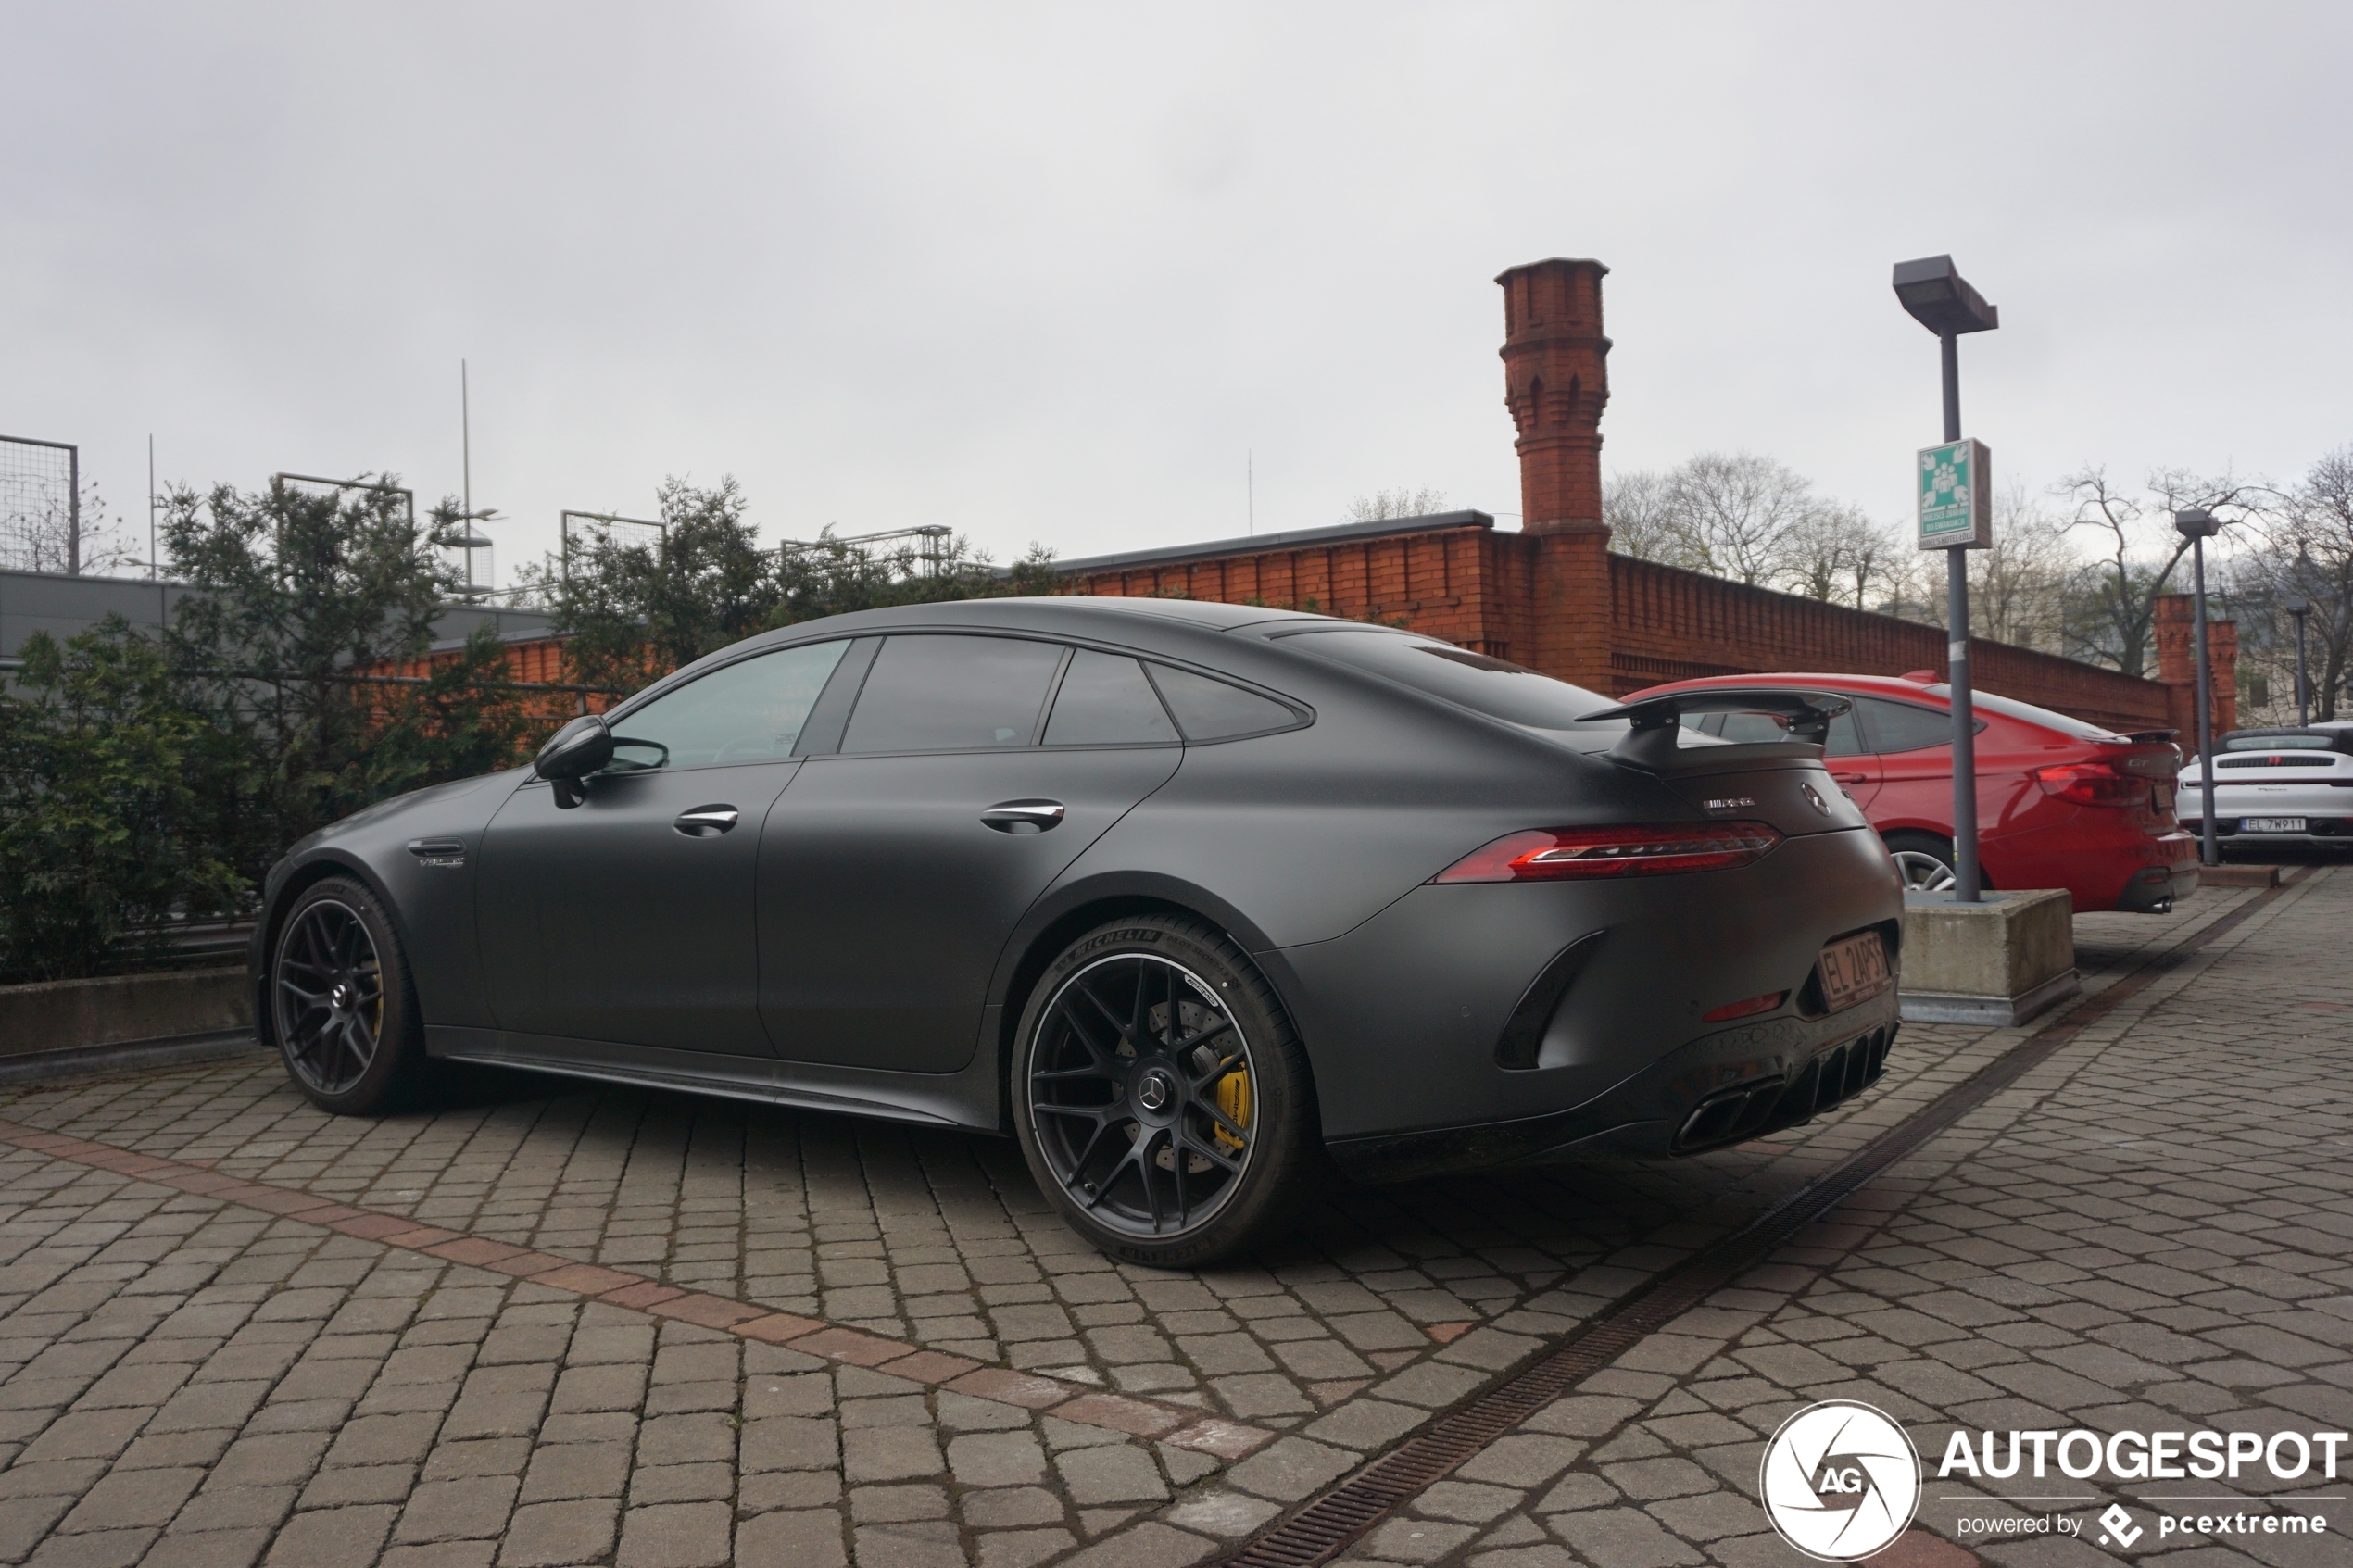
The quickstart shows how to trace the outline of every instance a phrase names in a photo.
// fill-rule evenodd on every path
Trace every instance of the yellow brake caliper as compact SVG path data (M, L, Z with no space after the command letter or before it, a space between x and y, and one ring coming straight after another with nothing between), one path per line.
M1219 1110L1233 1125L1246 1130L1250 1126L1251 1095L1248 1072L1243 1069L1237 1069L1221 1079L1217 1085L1216 1100ZM1235 1152L1243 1150L1244 1142L1228 1132L1224 1125L1213 1124L1212 1130L1217 1142Z

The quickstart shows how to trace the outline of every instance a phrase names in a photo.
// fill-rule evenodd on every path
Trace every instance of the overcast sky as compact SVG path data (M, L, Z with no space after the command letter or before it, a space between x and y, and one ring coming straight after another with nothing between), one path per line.
M2353 436L2347 168L2353 9L2340 4L1894 6L1872 5L763 6L697 5L73 6L6 2L7 92L0 94L0 433L76 441L111 504L143 532L146 435L165 480L257 485L272 471L396 470L428 498L460 486L459 361L472 364L474 500L498 509L499 572L553 545L561 508L647 513L664 475L740 479L766 538L948 522L1004 560L1038 540L1064 557L1243 533L1252 462L1259 531L1331 523L1364 492L1422 485L1501 515L1519 505L1500 362L1500 270L1556 254L1604 259L1613 395L1603 426L1610 469L1664 466L1709 448L1767 452L1888 520L1907 514L1910 453L1939 436L1934 342L1892 299L1894 260L1950 251L2004 320L1963 346L1965 422L2007 475L2041 483L2088 460L2130 476L2159 463L2287 476Z

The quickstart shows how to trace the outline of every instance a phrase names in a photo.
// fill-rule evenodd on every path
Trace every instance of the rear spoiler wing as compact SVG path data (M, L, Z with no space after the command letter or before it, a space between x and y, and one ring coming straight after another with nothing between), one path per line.
M1667 693L1579 716L1579 722L1623 719L1629 722L1629 731L1612 749L1611 756L1653 770L1673 767L1678 761L1677 731L1684 715L1726 712L1768 713L1785 719L1791 741L1820 747L1826 744L1829 721L1852 709L1852 699L1837 694L1804 688L1730 686ZM1791 743L1766 743L1766 750Z

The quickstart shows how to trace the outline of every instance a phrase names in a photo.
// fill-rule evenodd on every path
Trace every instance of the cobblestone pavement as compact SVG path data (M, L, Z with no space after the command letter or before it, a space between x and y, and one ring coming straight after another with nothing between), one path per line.
M1250 1265L1183 1275L1110 1265L1054 1220L1009 1143L712 1100L531 1079L502 1080L436 1111L362 1122L320 1115L265 1058L0 1093L0 1562L92 1563L960 1563L1013 1568L1066 1557L1144 1568L1199 1561L1315 1492L1696 1248L1735 1229L2027 1033L1909 1028L1881 1087L1802 1130L1681 1163L1523 1173L1343 1195ZM2343 1274L2345 1099L2324 1070L2349 1043L2343 956L2353 877L2337 872L2289 892L1873 1185L1773 1263L1441 1483L1355 1549L1362 1558L1631 1564L1776 1558L1751 1492L1762 1434L1805 1399L1860 1390L1940 1445L1947 1424L2073 1425L2236 1411L2344 1426L2351 1295ZM2205 893L2171 917L2086 917L2079 951L2093 988L2251 895Z
M1955 1540L1992 1563L2343 1563L2353 1559L2348 1478L2280 1481L2258 1464L2230 1483L2090 1478L1937 1479L1949 1436L2018 1430L2338 1432L2353 1429L2353 1101L2346 1076L2353 1062L2353 876L2337 870L2298 886L2099 1021L1989 1104L1873 1182L1774 1257L1428 1490L1347 1554L1356 1562L1654 1565L1805 1562L1768 1532L1755 1496L1765 1437L1806 1402L1859 1399L1904 1422L1927 1462L1919 1526L1888 1562L1968 1562ZM2331 1536L2160 1532L2160 1520L2244 1512L2230 1498L2255 1499L2250 1514L2322 1514ZM1961 1519L2040 1521L2072 1519L2079 1536L1961 1530ZM2101 1549L2100 1512L2124 1504L2133 1544ZM1955 1050L1963 1060L2025 1035L2003 1030ZM1959 1033L1911 1029L1906 1047Z

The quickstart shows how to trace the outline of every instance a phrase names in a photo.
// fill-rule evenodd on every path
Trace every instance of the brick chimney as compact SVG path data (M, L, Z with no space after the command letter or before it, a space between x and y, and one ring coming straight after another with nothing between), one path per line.
M2196 746L2195 596L2189 594L2167 594L2154 599L2153 631L2158 664L2157 680L2167 687L2171 721L2185 753L2194 753ZM2215 736L2237 727L2236 698L2237 638L2234 621L2209 621L2208 630Z
M1617 691L1610 669L1611 581L1606 552L1609 532L1602 515L1599 420L1607 399L1606 356L1611 344L1602 332L1601 280L1608 269L1597 260L1554 258L1508 270L1495 280L1504 292L1506 336L1501 354L1506 371L1506 404L1515 423L1521 474L1523 529L1537 544L1534 645L1526 658L1537 670L1607 694Z

